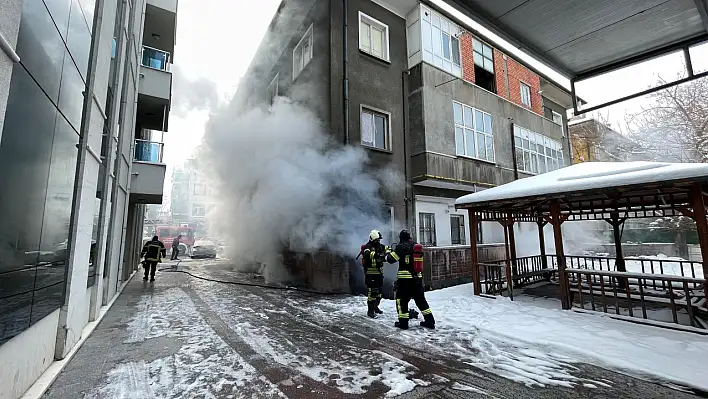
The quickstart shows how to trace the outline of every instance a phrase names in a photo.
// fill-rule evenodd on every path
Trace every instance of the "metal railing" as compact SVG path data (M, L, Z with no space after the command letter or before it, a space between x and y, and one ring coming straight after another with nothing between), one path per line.
M141 162L158 163L162 163L163 157L164 143L140 139L135 139L134 160Z
M170 66L171 54L162 50L157 49L147 46L142 46L142 60L141 62L143 66L150 68L167 72L170 72Z

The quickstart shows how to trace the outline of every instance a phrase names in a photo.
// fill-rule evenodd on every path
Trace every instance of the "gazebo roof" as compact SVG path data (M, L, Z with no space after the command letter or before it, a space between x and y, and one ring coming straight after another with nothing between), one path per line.
M456 208L503 214L511 212L520 216L534 216L548 212L550 201L555 200L561 203L561 210L572 215L587 215L588 217L576 217L572 219L596 219L611 211L651 211L671 209L688 203L690 186L697 184L705 185L708 181L708 164L688 163L632 162L584 162L551 172L522 179L500 186L460 197L456 201ZM656 216L645 212L643 216L638 214L626 215L628 217L641 217ZM497 216L489 216L484 219L497 219Z

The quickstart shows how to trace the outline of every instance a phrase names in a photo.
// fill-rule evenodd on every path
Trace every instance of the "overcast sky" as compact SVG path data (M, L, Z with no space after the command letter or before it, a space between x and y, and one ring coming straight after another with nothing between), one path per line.
M259 0L250 7L244 7L243 2L226 0L180 0L179 5L176 48L173 68L174 76L174 88L173 109L170 116L170 131L165 134L165 161L168 166L168 180L173 167L180 164L191 155L203 136L204 125L208 118L208 107L233 96L240 78L244 74L281 0ZM635 92L655 83L657 70L666 79L672 79L683 67L681 56L671 55L628 71L621 71L577 88L578 96L592 102L608 100L629 91ZM467 17L455 11L441 0L432 0L493 40L497 39L497 45L506 51L530 63L550 77L569 87L567 79L509 45ZM644 97L609 107L609 118L616 129L623 129L624 113L638 111L647 101ZM708 70L708 45L692 52L695 73Z

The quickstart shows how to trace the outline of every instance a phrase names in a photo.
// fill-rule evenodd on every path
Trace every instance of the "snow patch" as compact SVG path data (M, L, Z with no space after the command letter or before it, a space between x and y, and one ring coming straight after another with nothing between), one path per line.
M160 293L143 296L137 306L138 311L128 324L129 337L126 343L136 344L157 337L167 337L176 339L182 345L175 354L147 363L143 361L120 364L108 373L106 384L87 394L85 398L123 398L127 399L197 397L209 398L224 397L242 397L247 394L242 390L257 392L260 397L285 397L276 387L264 378L215 333L202 317L189 297L182 289L173 288Z

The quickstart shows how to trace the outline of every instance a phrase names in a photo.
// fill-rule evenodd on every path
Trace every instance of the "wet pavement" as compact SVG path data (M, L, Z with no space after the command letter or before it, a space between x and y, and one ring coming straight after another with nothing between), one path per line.
M466 343L443 341L441 332L414 328L402 335L381 320L371 320L366 317L363 297L361 309L340 309L356 302L347 297L327 296L220 283L198 279L185 274L161 271L154 283L143 282L140 275L134 277L98 326L46 393L44 398L261 398L278 397L301 398L321 397L332 398L365 397L445 398L687 398L695 396L654 383L588 365L574 363L568 366L574 379L563 386L531 387L477 367L456 355L454 348ZM223 260L184 261L177 268L202 277L234 282L263 283L250 275L234 272L228 262ZM385 312L394 311L389 300ZM413 341L410 334L422 335Z

